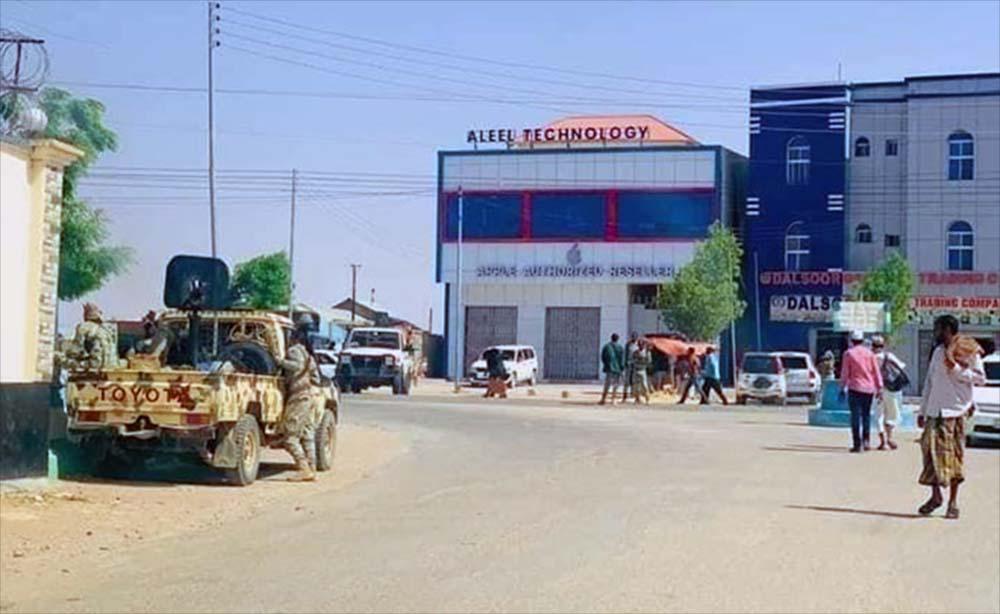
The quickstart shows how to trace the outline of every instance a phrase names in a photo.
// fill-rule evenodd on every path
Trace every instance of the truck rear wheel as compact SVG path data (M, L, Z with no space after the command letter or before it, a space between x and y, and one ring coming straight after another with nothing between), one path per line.
M331 470L333 466L336 448L336 418L331 410L327 409L324 412L316 432L316 450L317 454L316 463L316 469L319 471L327 471Z
M230 479L240 486L246 486L253 483L258 475L261 451L260 446L260 431L256 419L251 415L245 414L237 421L232 433L233 441L238 452L237 464L235 468L226 470Z

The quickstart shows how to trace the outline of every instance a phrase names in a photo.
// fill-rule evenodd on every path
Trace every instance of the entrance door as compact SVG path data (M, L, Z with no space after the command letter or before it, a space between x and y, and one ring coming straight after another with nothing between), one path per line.
M598 378L598 356L600 349L600 308L546 308L546 321L544 366L545 378L553 380L594 380Z
M463 373L467 374L470 366L486 348L495 345L517 343L517 307L493 307L471 306L466 308L465 327L464 369Z

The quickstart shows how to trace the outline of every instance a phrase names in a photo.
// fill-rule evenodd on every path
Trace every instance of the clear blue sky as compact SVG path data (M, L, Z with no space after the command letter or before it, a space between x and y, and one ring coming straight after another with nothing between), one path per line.
M433 279L436 150L462 148L467 128L541 125L566 113L650 112L707 142L746 152L746 87L754 85L834 80L840 62L847 81L890 80L912 75L1000 70L1000 2L557 3L356 3L223 1L221 46L215 55L217 88L335 93L356 98L219 93L216 100L217 168L317 171L325 178L304 181L296 245L297 298L318 306L328 306L350 293L349 262L361 262L361 297L375 287L379 303L421 324L434 306L436 329L442 320L441 293ZM66 89L102 100L121 142L119 152L104 157L85 193L108 212L114 241L134 246L137 258L132 270L92 296L114 317L135 318L161 302L162 270L171 254L208 252L207 193L188 172L169 190L163 177L123 177L117 167L206 168L205 94L71 86ZM206 4L202 2L0 2L0 24L47 39L52 81L204 88L206 76ZM220 188L219 247L229 263L286 247L288 239L287 195L260 174L245 184L229 178ZM231 9L318 29L444 52L437 55L268 22ZM469 61L462 56L639 78L633 81ZM75 304L61 310L62 327L75 322L80 312ZM236 47L315 66L309 67L248 54Z

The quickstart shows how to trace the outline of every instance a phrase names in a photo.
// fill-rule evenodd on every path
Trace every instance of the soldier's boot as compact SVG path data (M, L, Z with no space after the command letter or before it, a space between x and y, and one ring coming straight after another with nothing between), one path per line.
M294 475L289 477L287 481L294 482L307 482L316 480L316 475L309 463L305 458L297 462L297 473Z

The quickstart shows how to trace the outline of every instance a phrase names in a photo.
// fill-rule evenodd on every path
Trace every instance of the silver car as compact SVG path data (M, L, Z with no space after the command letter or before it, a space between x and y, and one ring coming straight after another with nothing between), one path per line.
M787 398L796 397L804 398L811 404L815 404L819 398L821 383L821 377L809 354L798 352L779 352L778 355L785 373L786 385L786 394Z

